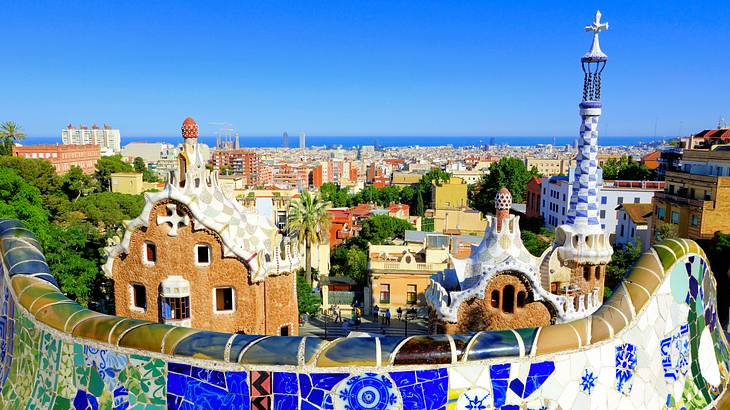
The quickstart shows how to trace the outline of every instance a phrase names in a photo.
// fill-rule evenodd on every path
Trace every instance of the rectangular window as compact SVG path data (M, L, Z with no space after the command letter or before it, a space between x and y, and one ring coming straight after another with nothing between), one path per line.
M289 336L289 326L282 326L280 329L280 336Z
M657 209L657 215L658 219L663 220L665 219L666 212L665 208L660 207L658 208Z
M680 220L680 216L679 212L673 211L671 213L671 222L674 224L678 224Z
M144 254L145 258L145 261L149 263L155 263L156 261L156 245L152 243L148 242L145 242L145 250Z
M705 189L704 196L704 200L708 200L708 201L712 199L711 192L706 190Z
M131 284L132 296L132 306L138 308L142 309L146 309L147 305L146 304L146 289L144 285L138 284Z
M417 302L417 285L413 284L409 284L407 287L406 303L410 305L415 305Z
M603 205L607 204L607 198L606 196L602 196L601 199L601 204L605 204Z
M210 246L205 244L196 245L196 264L205 265L210 264Z
M232 312L234 309L234 292L233 288L229 287L219 288L214 289L215 301L215 312Z
M381 284L380 287L380 303L390 304L390 288L389 284Z
M637 204L640 203L640 198L636 197L633 202Z
M691 218L691 225L696 226L699 224L699 219L697 215L692 215Z
M624 198L622 197L618 197L617 202L618 205L623 204L624 200Z
M189 297L162 297L162 315L164 320L182 320L190 318Z
M620 236L624 236L625 230L625 226L622 224L620 227Z
M605 219L606 213L606 211L604 210L600 210L600 218Z

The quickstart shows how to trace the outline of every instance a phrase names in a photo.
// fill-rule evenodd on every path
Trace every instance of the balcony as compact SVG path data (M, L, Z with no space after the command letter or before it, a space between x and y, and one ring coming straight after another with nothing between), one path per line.
M427 272L431 273L441 271L449 267L447 263L420 263L410 264L397 261L393 261L371 260L369 263L369 270L388 271L408 271Z
M686 191L681 191L675 194L664 192L658 192L654 195L657 199L675 204L687 205L704 209L714 209L714 201L710 200L699 200L688 197Z

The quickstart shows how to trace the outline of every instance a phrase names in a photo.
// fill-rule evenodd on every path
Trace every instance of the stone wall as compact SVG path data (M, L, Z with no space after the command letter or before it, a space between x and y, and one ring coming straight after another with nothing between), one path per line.
M132 232L128 254L117 255L112 268L116 313L121 316L157 322L161 316L159 300L160 283L170 275L179 275L190 282L190 308L192 327L225 332L243 332L247 334L265 334L278 335L282 326L289 326L289 334L297 334L298 328L295 275L291 273L268 277L262 282L252 283L246 265L237 258L223 256L222 244L216 234L204 229L194 230L191 223L177 227L175 236L168 236L171 227L168 223L156 224L157 217L168 215L167 203L176 204L176 211L182 215L186 212L191 222L193 218L184 205L173 201L164 201L155 205L149 216L149 227L136 229ZM234 290L234 311L222 313L214 312L213 288L231 286ZM147 300L147 309L132 307L130 283L145 285ZM211 263L205 267L195 264L195 244L208 244L211 248ZM144 261L143 255L145 241L156 245L156 262L152 264Z
M525 408L556 409L589 408L642 409L677 408L729 408L730 398L727 392L730 360L727 342L717 321L715 284L702 250L692 241L670 240L647 251L603 307L585 319L560 325L472 334L400 337L322 339L307 337L268 337L210 332L99 314L82 307L60 294L33 235L15 221L0 221L0 246L3 269L0 280L0 408L101 408L192 409L263 408L298 409L356 408L401 409Z

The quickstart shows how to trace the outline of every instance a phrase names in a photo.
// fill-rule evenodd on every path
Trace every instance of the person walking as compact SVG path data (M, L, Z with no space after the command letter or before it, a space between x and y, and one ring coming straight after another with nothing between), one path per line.
M391 323L391 314L389 309L386 309L385 316L386 323L389 327Z
M398 320L401 320L402 314L402 308L400 307L398 307L396 313L397 311L397 316Z
M373 316L377 321L379 310L379 308L376 304L373 308Z

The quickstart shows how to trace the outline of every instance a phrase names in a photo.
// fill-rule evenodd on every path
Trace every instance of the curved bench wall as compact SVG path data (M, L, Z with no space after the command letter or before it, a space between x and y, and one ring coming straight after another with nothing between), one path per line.
M177 327L100 314L84 308L62 295L46 264L38 241L18 221L0 220L0 244L3 272L0 276L0 377L3 409L36 404L42 408L133 408L138 405L147 408L335 408L375 406L379 408L455 408L458 403L480 403L495 407L568 408L610 404L614 408L706 407L725 399L730 361L727 342L717 322L715 284L702 250L691 240L669 240L646 252L607 302L591 316L575 322L539 328L481 332L474 334L368 338L343 338L330 341L312 337L279 337L225 334Z

